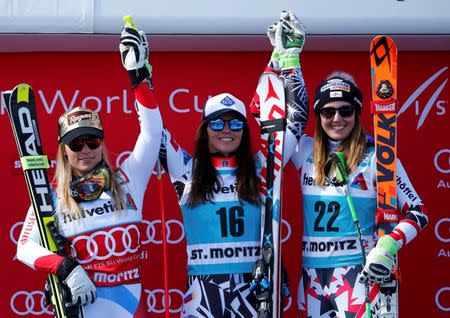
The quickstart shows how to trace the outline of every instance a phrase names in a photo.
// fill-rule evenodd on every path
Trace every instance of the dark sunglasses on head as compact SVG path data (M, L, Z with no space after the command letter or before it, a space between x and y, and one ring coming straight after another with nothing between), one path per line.
M89 149L94 150L98 148L101 144L102 139L99 137L91 135L84 135L86 136L82 136L78 137L69 143L68 146L73 152L78 152L82 150L85 144L87 145Z
M218 132L222 131L225 127L225 123L228 123L229 129L234 132L238 132L242 130L244 126L245 122L241 120L236 118L229 120L225 120L218 118L219 119L210 120L209 122L209 126L214 132Z
M354 114L355 110L355 108L356 107L348 105L350 106L345 106L338 108L333 108L329 107L325 108L320 108L319 111L320 114L327 119L331 119L335 117L336 112L339 112L340 116L344 118L346 118L350 117Z

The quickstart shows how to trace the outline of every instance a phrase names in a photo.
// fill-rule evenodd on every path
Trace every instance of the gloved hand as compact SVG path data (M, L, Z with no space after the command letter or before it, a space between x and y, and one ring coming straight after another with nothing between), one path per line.
M282 70L294 68L300 66L299 55L303 47L305 39L305 28L291 11L282 11L280 14L280 22L275 25L275 47L279 55L279 63Z
M369 253L367 257L365 266L359 278L359 283L364 283L367 281L379 284L389 280L392 273L393 268L394 264L394 257L398 251L399 247L395 239L388 235L385 235L380 238L375 247Z
M134 88L141 82L150 77L151 73L151 67L148 62L149 50L148 44L145 33L143 31L139 31L126 24L122 31L120 41L119 49L121 53L122 64L127 71L129 75L132 86Z
M277 27L278 22L276 22L268 27L266 32L270 42L273 47L273 49L270 62L269 63L269 67L273 68L274 70L278 71L280 70L279 63L279 54L276 48L276 44L275 35Z
M57 270L57 274L60 278L68 287L70 291L71 295L71 301L65 304L68 306L81 305L85 305L93 302L97 299L96 287L90 279L84 269L79 264L75 259L71 258L65 258Z

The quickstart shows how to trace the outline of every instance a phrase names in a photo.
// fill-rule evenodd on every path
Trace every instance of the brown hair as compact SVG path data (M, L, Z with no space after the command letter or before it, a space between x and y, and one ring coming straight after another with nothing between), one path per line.
M348 174L352 173L355 170L362 159L366 149L366 135L363 128L361 120L361 113L360 108L355 106L355 124L349 136L341 142L337 150L343 152L346 163L346 167ZM316 171L316 184L320 186L324 186L326 178L325 166L328 160L328 137L322 126L319 112L315 111L316 127L314 138L314 148L313 152L314 156L314 164ZM354 79L350 74L338 71L329 75L326 80L336 77L344 79L353 83L357 87ZM330 170L329 174L333 173L334 167L334 162Z
M343 152L345 157L346 167L348 174L352 173L356 169L362 158L366 149L366 136L362 126L359 111L355 111L355 124L350 134L346 139L342 141L337 150ZM316 184L320 186L324 186L326 177L325 172L325 166L328 160L328 137L321 124L320 115L317 111L315 114L316 120L316 129L314 137L314 148L313 152L314 156L314 164L316 171ZM334 167L334 163L330 172L331 174L334 168Z
M203 120L197 131L195 142L195 147L193 159L193 172L191 190L187 202L190 207L194 207L200 204L213 199L214 194L213 191L214 187L220 186L220 181L215 168L212 164L207 132L208 120ZM248 126L244 125L241 142L235 153L237 164L236 176L237 180L237 189L239 200L243 200L253 204L259 203L259 180L256 173L255 161L251 153L250 136L250 132Z

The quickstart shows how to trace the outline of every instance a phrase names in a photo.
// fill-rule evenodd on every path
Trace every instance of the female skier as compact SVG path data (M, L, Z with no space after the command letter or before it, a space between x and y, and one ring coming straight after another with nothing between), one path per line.
M70 248L70 257L63 257L43 248L39 243L37 224L33 209L28 211L20 236L17 251L17 258L34 270L58 275L71 293L66 301L68 307L78 306L78 316L90 318L98 317L119 318L138 317L139 313L145 312L139 304L141 299L140 242L139 228L142 220L142 212L144 193L157 158L162 128L159 110L153 97L150 79L150 73L147 67L148 49L145 35L126 26L122 32L120 48L123 65L128 72L135 94L140 126L140 132L133 151L117 170L113 169L108 159L104 138L105 134L98 114L91 110L79 107L74 108L61 116L58 122L59 129L56 173L55 216L57 227L61 235L69 240Z
M422 202L412 186L401 163L397 160L397 185L404 184L408 192L397 187L398 209L403 213L403 217L391 234L378 238L376 234L376 204L377 200L375 155L373 139L364 132L361 121L362 95L353 78L347 73L337 72L332 74L318 86L315 95L314 111L316 120L316 129L314 138L303 135L293 156L292 160L299 171L303 196L303 218L304 222L302 271L298 292L298 306L300 317L350 317L361 316L364 312L365 282L380 283L390 278L393 268L394 257L399 249L411 241L426 226L427 221ZM348 184L344 185L336 176L336 167L332 155L335 151L343 152L348 173ZM346 199L345 186L354 202L361 227L365 251L361 250L354 222ZM373 317L379 316L379 301L378 286L371 284L370 295ZM363 263L363 252L369 253L364 267Z
M193 156L177 145L168 131L163 131L160 159L176 190L183 215L187 246L188 286L184 299L181 317L256 317L256 299L249 287L252 278L251 273L259 252L260 242L260 223L259 170L261 157L254 158L251 151L247 112L243 102L228 92L210 98L206 103L195 140L195 148ZM285 135L285 154L291 153L299 138L307 117L307 97L299 61L299 54L303 45L304 29L291 12L282 12L280 23L269 27L268 35L275 48L267 71L278 72L285 78L288 109L288 128ZM258 95L252 107L252 112L258 113ZM287 32L295 33L298 37L289 37L287 42L281 39L287 37Z

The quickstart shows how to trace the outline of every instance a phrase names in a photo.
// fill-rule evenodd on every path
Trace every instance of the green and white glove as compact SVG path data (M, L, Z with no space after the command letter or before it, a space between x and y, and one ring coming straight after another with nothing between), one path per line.
M375 247L369 253L367 257L365 266L359 278L360 283L370 282L379 284L388 281L390 278L393 270L394 264L395 259L394 258L399 248L398 244L395 239L388 235L385 235L380 238Z
M297 18L291 11L282 11L280 14L280 21L275 26L275 46L276 50L279 55L279 60L280 68L283 70L300 67L299 55L302 50L305 40L305 28Z
M149 50L148 44L145 33L143 31L139 31L129 25L125 25L124 29L122 30L119 48L121 55L122 64L127 71L133 88L134 88L146 79L150 77L152 69L148 62Z

